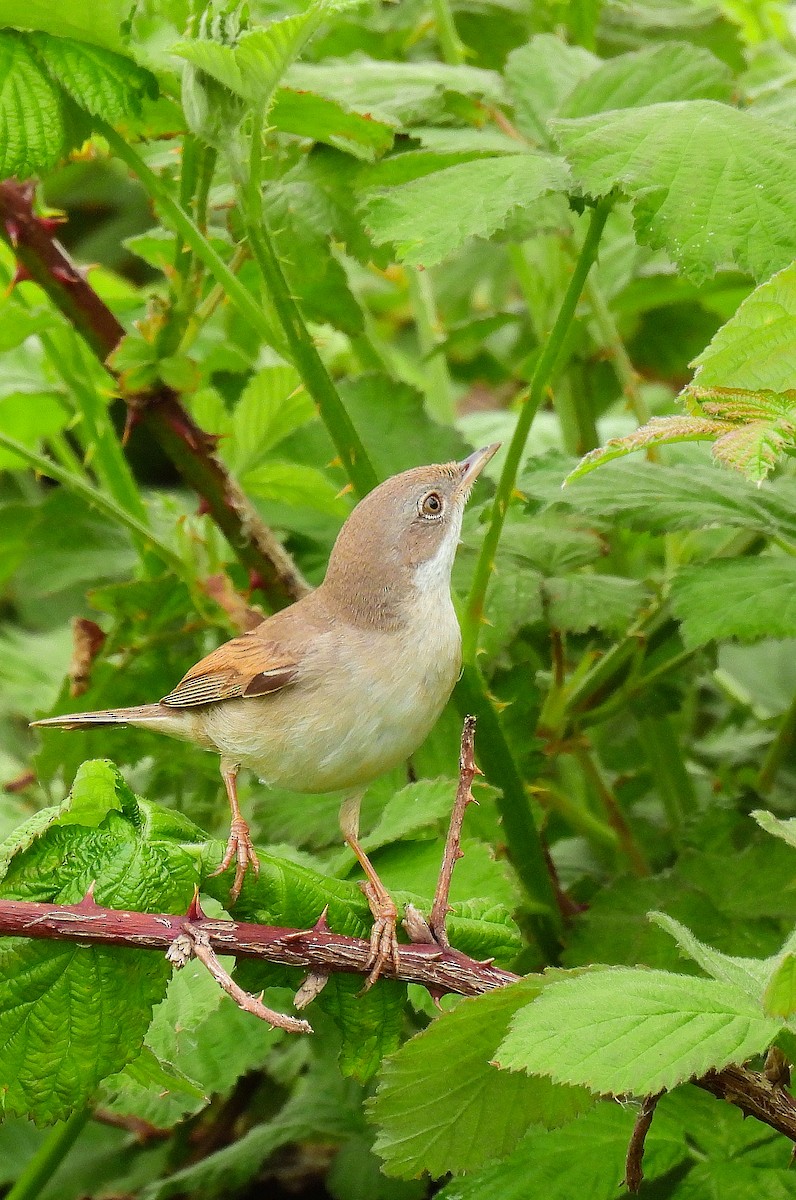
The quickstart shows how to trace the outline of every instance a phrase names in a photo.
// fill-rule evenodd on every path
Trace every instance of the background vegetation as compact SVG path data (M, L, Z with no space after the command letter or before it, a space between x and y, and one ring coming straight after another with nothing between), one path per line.
M286 1036L236 1009L195 963L173 979L157 954L13 939L0 942L0 1184L22 1197L296 1194L367 1200L618 1197L638 1098L666 1089L648 1139L642 1194L655 1198L796 1196L786 1139L686 1081L790 1043L794 1009L794 737L796 733L796 421L796 31L786 3L467 0L205 6L182 0L73 0L65 7L1 0L0 178L39 179L34 219L24 187L2 184L0 384L0 897L75 904L95 878L97 900L111 907L184 913L197 883L220 913L227 887L209 880L227 823L214 757L131 730L39 736L26 727L35 716L159 698L211 647L321 579L333 538L359 494L396 471L503 441L469 507L455 574L466 670L448 711L409 767L373 784L362 807L365 844L395 896L428 911L455 786L461 713L478 713L479 807L468 810L450 928L455 946L531 977L478 999L443 998L439 1016L424 989L384 980L363 998L356 977L334 976L308 1011L313 1037ZM234 910L239 918L307 928L328 903L332 930L362 937L369 919L337 827L338 798L283 796L242 777L241 794L264 864ZM301 973L249 964L236 977L287 1010ZM55 235L89 274L71 275ZM565 488L579 459L602 446Z

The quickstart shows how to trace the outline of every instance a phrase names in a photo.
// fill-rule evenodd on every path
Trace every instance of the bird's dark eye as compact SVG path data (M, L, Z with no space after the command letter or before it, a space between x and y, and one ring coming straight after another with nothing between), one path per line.
M443 500L439 493L435 492L429 492L421 501L419 505L419 512L421 516L430 519L434 519L438 518L442 515L443 507Z

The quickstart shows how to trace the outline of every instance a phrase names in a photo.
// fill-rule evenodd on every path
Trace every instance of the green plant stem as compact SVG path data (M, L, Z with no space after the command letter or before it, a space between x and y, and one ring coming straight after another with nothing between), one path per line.
M60 1122L49 1129L45 1138L6 1195L5 1200L36 1200L50 1180L83 1130L91 1115L90 1109L86 1108L75 1111L65 1122Z
M596 258L602 233L613 202L612 197L605 197L598 202L592 211L586 235L571 278L547 343L537 362L528 392L509 446L493 504L490 521L476 567L473 582L465 611L463 631L463 654L465 662L474 663L477 654L479 629L483 615L485 597L510 500L516 485L516 478L531 426L561 352L588 274Z
M101 492L81 477L76 476L64 467L41 455L29 447L0 431L0 445L17 455L37 472L60 483L87 503L125 528L151 550L182 579L192 586L193 579L187 565L173 549L165 543L149 528L110 497Z
M461 714L474 714L478 721L478 757L489 781L501 790L496 802L512 864L533 906L531 921L534 933L549 962L555 962L558 958L562 920L543 844L535 824L526 789L505 738L498 714L477 666L466 664L454 693L454 700Z
M617 798L612 789L608 786L594 757L592 749L587 743L582 742L574 748L574 754L586 779L593 787L605 812L609 825L616 831L620 847L634 874L638 877L644 877L650 874L649 867L641 850L637 844Z
M406 273L408 290L413 312L421 354L424 360L426 387L426 407L431 416L447 425L453 422L455 411L451 381L444 353L439 348L443 339L439 326L439 321L429 272L408 266Z
M261 191L262 117L261 113L254 118L248 180L243 190L247 239L283 329L291 358L331 437L344 468L357 494L362 497L376 486L378 478L365 449L310 334L299 307L291 292L265 221Z
M597 846L614 851L618 849L619 841L616 830L601 820L587 809L574 802L563 790L546 779L531 789L544 809L555 812L564 819L572 829Z
M136 176L146 191L162 212L167 221L202 262L213 277L224 289L228 298L255 332L280 353L285 349L285 341L271 325L254 296L236 276L174 197L168 184L149 168L137 151L109 126L102 123L101 131L114 154L122 160Z
M681 831L687 811L695 809L696 797L691 779L684 763L680 746L670 720L666 715L660 718L646 717L638 718L639 737L646 761L654 780L658 794L664 806L672 833L676 835Z
M796 694L783 716L773 740L769 746L758 774L756 782L756 789L762 795L766 795L772 790L778 774L788 756L792 753L796 739Z
M634 414L639 425L646 424L650 418L650 412L640 388L640 377L636 371L628 354L614 317L595 278L590 276L586 281L584 292L604 346L608 352L629 407ZM657 460L659 456L656 447L650 447L647 452L647 457L651 460Z
M448 0L430 0L436 26L438 39L443 60L450 65L460 65L465 62L466 54L466 47L459 37L451 9Z

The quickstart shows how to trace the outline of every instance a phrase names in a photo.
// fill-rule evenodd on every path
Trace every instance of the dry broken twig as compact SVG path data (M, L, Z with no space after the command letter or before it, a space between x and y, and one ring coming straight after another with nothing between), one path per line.
M475 776L482 773L475 763L474 756L475 716L469 715L464 718L461 740L459 771L459 782L450 822L439 876L428 925L434 939L440 946L449 947L446 926L446 918L449 911L449 896L454 864L464 855L460 847L461 833L465 811L469 804L477 802L472 793L472 784Z

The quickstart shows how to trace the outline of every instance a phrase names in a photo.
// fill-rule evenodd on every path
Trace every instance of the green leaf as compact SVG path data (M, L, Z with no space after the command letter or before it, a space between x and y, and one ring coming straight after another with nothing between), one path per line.
M568 118L581 117L609 110L618 110L667 102L700 99L730 101L733 90L733 77L729 67L706 49L686 42L667 42L661 45L650 45L641 50L611 58L579 82L562 104L561 115Z
M438 423L427 414L422 393L406 383L398 383L385 373L371 372L341 382L339 390L351 418L360 433L369 456L380 478L384 478L423 463L460 460L471 451L469 445L453 427Z
M771 968L770 960L734 957L722 953L698 940L688 928L664 913L653 912L649 914L651 921L673 937L683 953L693 959L705 972L718 981L728 984L755 1000L759 1001Z
M265 500L275 500L288 505L307 508L342 519L348 515L349 507L337 488L324 473L316 468L297 463L272 459L247 471L242 477L242 485L247 493Z
M415 836L424 831L436 827L450 815L456 793L457 781L448 779L420 780L410 784L394 793L381 810L377 822L366 836L360 838L365 849L369 853L398 840Z
M443 96L450 94L482 98L495 105L505 99L502 77L496 72L463 65L451 65L433 61L399 62L360 56L353 59L296 64L289 70L286 81L289 86L329 97L361 112L368 112L380 121L413 124L426 123L443 112Z
M67 138L61 97L57 88L43 73L22 36L7 31L0 33L0 173L3 177L15 175L26 178L55 164L64 152Z
M54 436L63 430L69 419L69 414L60 395L46 392L13 392L0 397L0 427L4 433L33 448L39 448L42 441ZM4 448L0 448L0 470L24 468L26 465L19 456Z
M585 633L591 628L617 632L625 628L637 612L645 597L644 585L636 580L618 577L584 573L578 573L556 578L547 578L543 584L543 601L548 622L552 627L575 633Z
M374 118L371 114L358 112L335 100L304 91L281 87L277 91L268 122L281 131L327 144L367 162L373 162L392 147L395 131L394 125Z
M27 1115L43 1123L61 1120L91 1097L99 1082L137 1056L150 1021L152 1006L164 995L171 968L162 957L146 952L15 939L0 945L0 1074L5 1082L4 1107L9 1114ZM167 836L176 821L183 842L200 832L176 813L162 819L155 808L137 800L111 763L86 763L65 805L47 812L47 826L17 833L17 851L11 858L0 889L5 897L68 904L78 902L94 881L98 903L111 907L163 912L185 910L198 880L198 868L187 848Z
M760 390L782 393L792 392L796 378L796 343L793 332L796 319L796 262L774 275L744 299L732 317L720 328L704 351L693 361L696 371L693 383L703 389L731 387L733 391Z
M170 968L162 958L145 952L126 952L104 947L13 939L0 946L0 971L4 980L0 991L0 1036L4 1048L0 1055L0 1069L4 1081L3 1106L7 1115L29 1115L42 1124L65 1119L73 1110L88 1101L101 1079L117 1070L137 1054L150 1020L152 1005L163 995Z
M506 83L514 105L516 126L521 132L544 145L549 142L548 118L559 113L562 104L580 81L587 77L600 66L600 61L595 55L579 46L571 46L555 35L544 33L533 37L528 44L511 52L507 59L505 73Z
M319 1007L332 1016L341 1033L339 1065L343 1075L363 1084L367 1083L378 1070L385 1055L394 1051L400 1043L404 1020L404 1009L406 1002L406 984L391 980L384 980L363 994L361 977L333 973L317 1001Z
M796 564L792 558L764 557L715 561L696 566L680 568L672 581L671 594L673 611L680 621L683 640L691 648L715 639L732 638L750 642L770 637L788 637L796 635Z
M295 368L285 365L264 367L249 379L234 409L230 431L232 440L224 440L222 452L229 464L237 474L242 474L259 465L269 452L289 435L315 417L315 406L301 383Z
M592 1104L584 1090L556 1087L547 1081L501 1072L490 1062L513 1014L540 990L544 982L537 976L477 998L465 1000L452 1012L442 1015L387 1060L369 1113L379 1128L374 1150L385 1160L387 1172L408 1178L426 1170L435 1178L449 1171L468 1171L509 1153L532 1125L539 1123L552 1127L570 1120ZM455 1079L450 1073L455 1063Z
M686 275L700 283L730 262L760 279L789 264L796 252L796 138L773 123L710 100L690 100L552 122L555 134L578 182L591 194L603 195L619 187L632 201L637 233L641 242L666 250Z
M79 106L91 114L113 123L123 122L133 115L140 115L142 101L146 95L154 98L157 94L157 82L154 76L131 59L98 46L44 33L32 35L31 43L51 76Z
M796 954L788 953L783 955L767 984L762 998L764 1011L769 1017L790 1018L796 1011Z
M774 836L781 838L789 845L796 848L796 818L785 820L778 818L766 810L756 810L750 814L763 829Z
M273 21L266 27L243 33L234 47L206 39L176 43L171 52L181 57L242 98L254 104L268 106L283 75L327 15L340 6L329 0L314 0L305 12Z
M451 1182L438 1193L439 1200L529 1200L534 1193L546 1200L569 1200L578 1195L592 1200L615 1200L621 1189L628 1145L637 1113L632 1106L601 1103L589 1112L559 1129L548 1132L532 1130L506 1159L487 1168ZM662 1113L657 1113L645 1140L644 1175L651 1180L669 1171L689 1156L689 1146L681 1128L665 1120Z
M25 30L38 30L60 37L77 39L115 50L121 49L120 33L129 10L128 0L103 0L100 5L91 0L69 0L69 5L54 5L48 0L0 0L0 26L10 26Z
M366 223L376 244L394 242L399 259L411 265L431 266L455 252L472 237L489 238L502 230L517 211L549 193L565 191L568 185L568 172L562 160L549 155L529 153L503 156L454 166L365 199L364 212Z
M671 1088L688 1079L762 1053L778 1034L781 1023L763 1015L758 1003L726 983L655 971L609 968L551 984L535 1002L518 1013L496 1057L501 1066L550 1076L557 1082L586 1086L596 1092L644 1095Z
M653 463L628 461L616 463L572 482L562 490L561 481L565 472L559 467L538 466L523 475L519 484L524 494L545 501L545 508L562 507L581 513L600 523L615 523L626 528L666 533L674 529L704 529L713 525L757 531L769 537L796 541L796 484L793 479L781 478L759 487L708 465L665 466Z

